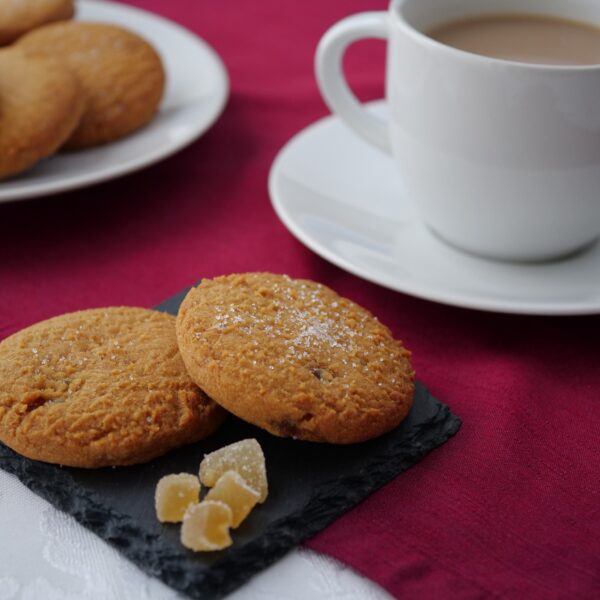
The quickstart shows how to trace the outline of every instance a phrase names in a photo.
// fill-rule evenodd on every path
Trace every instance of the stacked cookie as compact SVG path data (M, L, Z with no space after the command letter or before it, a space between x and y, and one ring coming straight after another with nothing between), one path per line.
M189 374L198 386L229 412L276 435L311 441L346 444L363 441L385 433L399 424L408 412L412 399L414 374L409 360L410 354L370 312L318 283L265 273L250 273L207 280L189 292L181 305L177 319L177 335L180 351Z
M74 150L91 147L117 140L147 124L156 113L164 91L165 75L160 57L152 46L136 34L110 24L90 23L66 20L74 15L73 0L37 0L33 2L19 2L0 0L0 44L12 44L0 50L0 106L0 178L5 178L23 171L62 148Z
M33 459L84 467L131 464L148 460L180 445L198 440L215 430L227 411L276 435L311 441L347 444L371 439L396 427L408 413L412 401L414 376L409 353L371 313L320 284L267 273L253 273L206 280L187 294L176 317L139 308L109 308L70 313L32 326L0 342L0 442Z
M73 18L75 11L74 0L0 0L0 46L11 44L25 33L46 24Z

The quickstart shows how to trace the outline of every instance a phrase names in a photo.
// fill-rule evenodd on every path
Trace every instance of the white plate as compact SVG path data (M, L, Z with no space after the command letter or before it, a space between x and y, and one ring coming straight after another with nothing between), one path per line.
M533 264L502 263L474 257L449 247L437 238L419 221L406 197L392 160L360 139L346 128L337 117L328 117L312 125L294 137L279 153L270 171L269 189L274 209L284 224L299 240L325 259L354 274L397 291L446 304L499 312L550 315L592 314L600 312L600 243L582 253L561 261ZM386 105L380 101L369 108L380 114L386 114Z
M193 34L180 26L155 15L139 9L102 0L79 0L77 18L81 20L107 22L123 26L140 34L155 46L163 59L167 75L167 85L159 113L149 125L125 138L104 146L83 151L59 154L43 161L18 177L0 183L0 202L19 200L79 188L117 177L145 167L176 152L200 136L219 116L227 99L229 87L227 73L220 59L210 46Z

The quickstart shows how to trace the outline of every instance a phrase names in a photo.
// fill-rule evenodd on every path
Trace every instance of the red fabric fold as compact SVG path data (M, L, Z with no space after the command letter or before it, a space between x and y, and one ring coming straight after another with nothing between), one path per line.
M66 311L101 305L153 305L199 278L240 271L265 270L316 279L374 311L413 352L418 377L464 421L457 436L311 540L308 546L340 559L376 581L397 597L440 598L594 598L600 593L600 317L550 318L498 315L437 305L369 284L326 263L299 244L280 223L271 208L267 191L268 169L278 150L292 135L327 112L317 92L312 71L313 53L319 38L331 24L350 13L386 8L384 0L302 2L298 0L231 0L227 3L190 0L136 0L133 4L177 21L205 38L222 55L231 75L232 94L223 116L205 136L179 154L145 171L93 188L49 198L0 205L0 333L2 337L30 323ZM367 42L351 51L348 62L351 81L363 99L382 96L384 48L381 42Z

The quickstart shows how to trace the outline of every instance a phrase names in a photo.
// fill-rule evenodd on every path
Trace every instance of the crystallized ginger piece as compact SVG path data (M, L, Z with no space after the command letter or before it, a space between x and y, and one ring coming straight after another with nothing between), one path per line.
M160 522L181 522L185 512L189 505L199 503L200 482L195 475L187 473L181 473L179 474L172 474L162 477L157 484L155 495L155 504L157 517Z
M233 513L232 528L237 528L248 515L261 498L259 492L250 487L239 473L232 471L227 471L218 480L215 485L206 495L205 500L213 500L222 501L230 507Z
M268 494L268 487L264 454L258 442L254 439L245 439L226 446L206 455L200 465L200 480L206 487L213 487L225 472L232 470L238 473L252 489L256 490L260 495L259 502L264 502Z
M181 541L184 546L195 551L213 551L223 549L233 544L228 530L232 524L233 513L228 505L220 501L205 500L200 503L190 506L184 516L181 531Z

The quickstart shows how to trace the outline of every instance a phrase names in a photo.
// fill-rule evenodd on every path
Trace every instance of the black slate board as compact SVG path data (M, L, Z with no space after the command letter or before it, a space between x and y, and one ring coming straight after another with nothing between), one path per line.
M281 557L290 549L315 534L391 479L417 462L430 451L443 443L460 428L460 420L449 412L448 407L433 398L422 384L417 384L413 408L404 422L395 430L375 440L348 446L317 444L278 438L231 416L211 439L172 452L147 464L137 466L88 470L56 466L25 459L0 443L0 468L16 475L25 485L60 509L74 516L78 521L115 547L147 573L157 577L173 588L199 600L220 598ZM154 489L159 477L172 472L196 472L204 454L234 441L255 436L263 448L266 457L270 490L268 501L257 507L239 529L233 532L234 546L220 552L196 554L185 549L179 542L179 526L159 524L154 514ZM156 308L174 314L187 290Z

